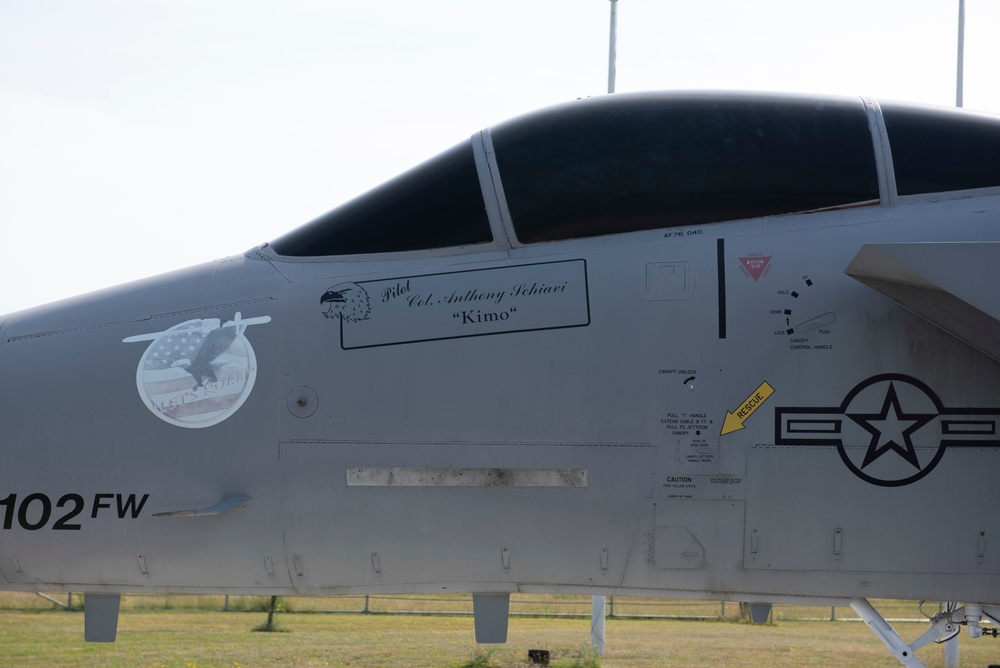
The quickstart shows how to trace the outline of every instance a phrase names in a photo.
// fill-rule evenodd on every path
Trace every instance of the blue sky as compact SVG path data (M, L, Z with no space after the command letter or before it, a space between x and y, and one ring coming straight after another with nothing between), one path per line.
M130 0L48 1L6 0L0 4L0 212L6 252L0 267L0 314L240 252L272 239L493 123L550 104L606 92L609 4L607 0L382 0L378 2ZM787 0L672 2L664 0L619 0L617 90L730 89L861 95L952 106L955 100L957 0L842 0L836 3ZM995 85L1000 44L989 36L1000 27L1000 2L966 0L965 107L1000 113L1000 89Z

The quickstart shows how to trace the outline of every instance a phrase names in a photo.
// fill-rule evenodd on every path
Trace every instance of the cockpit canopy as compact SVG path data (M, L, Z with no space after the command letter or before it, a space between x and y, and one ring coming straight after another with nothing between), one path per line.
M879 107L869 107L861 98L803 98L744 94L646 93L585 99L529 114L493 127L484 133L495 151L495 164L517 242L525 244L875 204L882 200L877 170ZM305 257L412 251L490 243L493 239L484 196L498 198L491 185L498 181L477 172L476 142L469 140L270 243L279 255ZM1000 186L1000 118L951 110L884 102L881 107L899 197Z

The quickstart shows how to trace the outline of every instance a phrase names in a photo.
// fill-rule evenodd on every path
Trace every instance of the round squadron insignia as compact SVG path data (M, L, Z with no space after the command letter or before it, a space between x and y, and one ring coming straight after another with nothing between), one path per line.
M250 394L256 377L257 363L253 349L245 335L248 325L270 323L270 316L243 319L238 311L233 320L224 322L219 319L199 319L185 321L164 331L128 337L122 342L152 341L140 360L136 375L138 393L154 415L175 426L190 428L202 428L220 423L236 412Z

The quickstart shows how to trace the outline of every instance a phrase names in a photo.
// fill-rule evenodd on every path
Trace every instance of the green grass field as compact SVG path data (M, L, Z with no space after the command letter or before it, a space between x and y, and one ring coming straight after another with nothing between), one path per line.
M126 597L119 625L118 641L113 644L86 644L83 640L83 613L58 609L27 609L18 602L36 605L29 595L6 595L7 609L0 609L0 666L136 666L154 668L245 668L263 666L375 667L380 666L452 667L456 668L526 666L528 649L549 649L554 667L753 666L784 667L835 666L899 666L866 626L860 622L792 621L777 614L775 623L759 627L733 620L611 619L607 622L605 655L598 660L589 654L589 618L512 617L507 645L480 646L475 643L471 616L439 615L281 612L276 618L284 633L260 633L252 630L266 620L260 599L241 601L254 612L221 612L181 607L200 598L214 605L221 597L156 597ZM1000 639L970 639L963 635L960 642L962 666L983 667L1000 662ZM933 645L917 653L928 666L944 666L942 648ZM926 629L925 623L893 623L905 639L912 640ZM286 599L286 608L306 607L309 599ZM838 608L838 617L849 617Z

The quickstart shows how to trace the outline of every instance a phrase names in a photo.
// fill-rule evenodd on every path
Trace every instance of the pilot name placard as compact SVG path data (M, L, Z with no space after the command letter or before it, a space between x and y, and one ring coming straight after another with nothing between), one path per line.
M367 295L370 310L364 318L340 318L342 348L351 349L527 331L585 326L590 323L586 262L581 259L507 267L394 278L389 280L361 281L354 284Z

